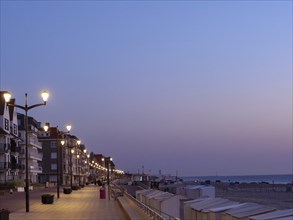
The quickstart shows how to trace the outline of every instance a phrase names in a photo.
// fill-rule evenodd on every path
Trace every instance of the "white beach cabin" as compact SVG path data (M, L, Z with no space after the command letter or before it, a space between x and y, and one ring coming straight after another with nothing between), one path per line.
M136 193L136 199L141 202L142 202L142 194L145 193L152 191L152 189L145 189L141 190L137 190Z
M192 210L191 205L204 200L208 200L208 198L200 198L202 199L198 199L187 201L186 201L182 204L184 204L184 218L182 219L188 220L192 218L191 215L192 217Z
M209 198L211 199L204 200L200 202L192 204L190 206L192 209L191 219L197 219L195 220L202 219L201 210L214 207L218 207L221 203L222 205L222 206L230 202L229 200L220 198Z
M215 198L215 187L211 186L197 185L199 186L186 186L185 189L185 194L188 199L208 198Z
M267 207L266 206L254 203L245 203L244 205L236 208L231 209L227 211L222 214L222 220L248 220L248 217L256 215L270 212L275 210L275 209Z
M231 201L231 204L227 204L223 206L214 208L211 208L207 210L202 210L207 213L206 214L204 217L204 220L222 220L222 213L226 211L234 208L241 207L243 204L244 203L240 204L241 203Z
M287 217L291 217L292 220L293 218L293 209L288 209L284 210L278 210L268 213L260 215L250 217L249 220L270 220L274 219L273 220Z

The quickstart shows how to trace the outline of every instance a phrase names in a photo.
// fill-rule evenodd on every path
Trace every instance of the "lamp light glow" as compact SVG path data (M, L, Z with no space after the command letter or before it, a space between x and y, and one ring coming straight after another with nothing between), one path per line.
M41 94L42 98L44 102L48 102L47 101L49 97L49 93L47 91L43 91Z
M66 128L68 132L71 130L72 126L71 125L67 125Z
M48 131L49 127L47 123L43 126L43 127L46 133Z
M5 102L10 102L12 94L11 96L11 93L7 92L6 91L3 95L3 96L5 100Z

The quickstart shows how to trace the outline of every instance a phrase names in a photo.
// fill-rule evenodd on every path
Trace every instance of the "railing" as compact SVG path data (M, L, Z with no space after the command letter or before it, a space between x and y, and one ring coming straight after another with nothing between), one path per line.
M7 152L10 148L10 144L8 144L0 143L0 153L3 152Z
M31 139L30 137L29 142L29 144L32 145L39 147L43 146L42 145L40 142L35 139Z
M0 162L0 170L7 169L11 168L11 163L9 162Z
M21 148L17 146L11 146L11 152L14 153L20 153L21 152Z
M29 152L29 157L33 157L37 158L42 159L42 154L35 152Z
M17 169L21 169L22 168L21 164L13 163L11 163L11 169L15 169L13 170Z
M168 215L167 213L161 212L141 202L127 193L124 189L117 185L113 183L111 183L111 196L115 198L115 200L118 196L122 196L120 194L124 195L130 199L136 204L138 208L142 209L151 219L156 220L179 220L178 218Z

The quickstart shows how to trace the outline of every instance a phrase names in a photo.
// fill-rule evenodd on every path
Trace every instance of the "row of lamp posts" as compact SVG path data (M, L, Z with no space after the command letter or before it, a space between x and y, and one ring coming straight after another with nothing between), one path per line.
M28 154L28 112L29 110L37 107L46 105L47 101L49 97L49 93L47 91L43 91L41 94L43 101L43 103L36 104L29 106L28 103L28 96L26 92L25 97L25 104L24 106L13 104L15 103L10 102L12 97L11 93L7 92L4 92L3 95L5 101L8 106L19 108L25 111L25 196L26 212L29 212L29 175ZM60 172L59 167L60 169L59 141L59 137L62 133L64 135L69 133L71 129L71 128L70 124L65 127L67 128L67 132L59 132L58 127L57 125L57 196L59 199L60 195ZM70 148L70 185L72 189L72 178L73 174L72 167L72 153L73 155L72 149L69 144L69 138L67 138L67 146L69 150ZM46 132L49 128L48 124L47 123L44 127L44 129ZM66 143L63 139L61 142L62 146ZM80 140L77 140L77 144L80 145Z
M73 147L70 147L69 140L68 136L72 127L71 125L67 125L66 127L67 131L66 132L62 132L58 130L58 126L56 127L57 131L57 136L56 140L57 144L57 198L60 198L60 154L59 139L60 135L66 135L67 149L71 150L70 151L70 162L69 167L70 167L69 171L70 177L70 187L72 188L72 167L72 155ZM47 132L49 128L49 126L47 122L45 126L44 125L44 130ZM62 146L66 145L65 144L65 141L62 137L61 141L60 141ZM80 140L77 140L77 144L80 145Z
M25 184L26 212L29 212L29 182L28 149L28 110L41 106L45 106L49 97L49 93L47 91L43 91L41 94L44 103L35 104L30 106L28 104L28 97L26 92L25 97L25 104L24 106L13 104L15 103L10 102L12 95L8 92L4 92L3 96L8 106L19 108L25 111ZM66 125L67 132L59 132L58 125L57 127L57 197L60 198L60 162L59 135L67 135L67 148L70 149L70 187L72 188L73 183L72 178L73 174L72 165L72 161L73 147L70 147L68 135L71 129L71 125ZM107 170L107 177L108 193L108 197L110 200L109 182L110 184L109 173L109 165L111 160L112 162L112 157L106 157L102 159L105 163ZM49 127L47 122L43 129L48 132ZM64 146L65 144L65 140L61 139L61 145ZM77 144L80 145L80 140L77 140ZM83 151L86 153L86 150ZM89 155L86 156L89 158ZM80 175L79 180L80 182Z
M25 105L23 106L10 103L11 97L11 93L7 92L4 92L4 99L8 106L19 108L25 111L25 185L26 205L26 212L29 212L29 178L28 159L28 112L29 110L37 107L46 105L47 99L48 101L49 94L47 91L43 91L41 95L42 95L43 103L41 103L29 106L28 103L28 97L26 92L25 97Z

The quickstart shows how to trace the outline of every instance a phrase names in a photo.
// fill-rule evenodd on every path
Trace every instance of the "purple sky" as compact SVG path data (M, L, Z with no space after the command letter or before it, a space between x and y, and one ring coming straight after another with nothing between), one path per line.
M1 90L11 90L18 104L24 104L24 94L28 92L30 105L39 102L39 90L48 89L51 95L47 107L31 110L30 115L42 122L49 122L54 126L64 127L68 122L73 125L72 133L79 137L89 150L113 157L118 168L132 172L141 171L143 165L145 172L156 174L160 171L174 175L178 171L179 176L194 175L217 175L278 174L292 173L292 1L158 1L111 1L1 1Z

